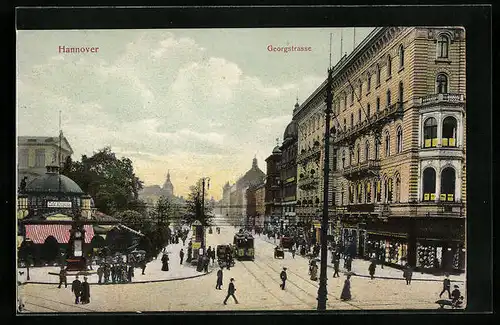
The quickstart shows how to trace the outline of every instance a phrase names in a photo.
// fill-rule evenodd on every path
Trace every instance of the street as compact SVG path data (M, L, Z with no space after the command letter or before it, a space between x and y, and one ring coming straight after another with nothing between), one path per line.
M308 260L297 255L294 260L290 253L286 251L284 259L274 259L273 254L274 245L257 236L255 240L255 261L236 261L236 265L228 271L224 268L223 290L215 290L216 272L212 272L208 275L190 279L165 282L104 285L91 285L91 303L84 305L76 305L69 286L65 289L58 289L56 285L28 284L20 287L20 292L25 302L27 312L104 312L167 311L213 311L236 310L315 310L317 305L316 299L319 283L308 279ZM327 310L414 309L437 309L436 301L443 285L437 281L414 281L408 287L404 281L386 279L373 279L355 276L351 278L352 300L347 302L339 301L345 277L341 272L341 278L332 278L333 270L328 268L328 293ZM221 234L207 234L207 245L213 246L230 243L235 232L234 227L221 227ZM227 293L227 285L232 276L235 280L237 304L230 298L226 306L222 303ZM285 290L279 289L281 281L279 275L283 267L287 267L288 278Z

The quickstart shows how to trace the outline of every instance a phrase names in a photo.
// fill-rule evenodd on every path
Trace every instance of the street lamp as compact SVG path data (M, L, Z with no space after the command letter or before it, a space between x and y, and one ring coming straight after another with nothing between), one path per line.
M205 215L205 182L207 182L207 191L209 188L210 182L210 178L208 177L203 177L201 178L202 182L202 219L203 221L202 225L202 229L203 233L202 234L202 238L201 247L203 248L203 252L205 252L205 222L206 224Z
M329 171L329 162L330 128L330 122L332 111L332 99L333 95L332 92L333 72L332 68L328 68L328 75L326 93L325 126L325 136L324 143L325 147L324 152L324 169L323 212L321 227L321 253L320 276L318 295L318 303L317 310L321 311L326 310L327 292L327 240L328 214L328 207Z
M30 244L32 244L32 242L30 238L25 238L26 246L27 247L29 247L29 252L26 259L27 277L27 281L30 281L30 276L29 269L31 261L31 248Z

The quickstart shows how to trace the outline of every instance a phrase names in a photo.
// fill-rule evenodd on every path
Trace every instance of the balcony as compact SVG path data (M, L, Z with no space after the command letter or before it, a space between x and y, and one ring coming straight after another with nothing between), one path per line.
M357 138L366 134L370 132L374 129L381 129L384 125L390 121L402 116L404 112L404 103L401 102L397 102L376 113L371 116L366 120L358 124L344 132L339 132L335 137L333 143L337 146L345 145L350 143L354 143Z
M438 94L434 94L419 98L415 100L414 104L422 106L430 105L438 103L451 104L464 103L465 101L464 95L462 94L445 93L442 93Z
M321 148L319 144L315 144L310 150L306 150L301 153L297 156L297 163L301 163L305 164L309 161L314 159L319 161L321 153Z
M350 180L357 179L365 178L366 177L377 176L379 172L380 168L380 160L369 160L350 166L343 169L342 174L344 177Z
M298 180L298 185L299 189L304 190L317 189L319 184L319 177L309 176L305 177L304 177Z

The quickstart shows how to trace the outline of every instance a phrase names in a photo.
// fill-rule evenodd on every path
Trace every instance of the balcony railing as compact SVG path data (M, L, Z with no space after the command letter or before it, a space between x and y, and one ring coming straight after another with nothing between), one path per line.
M417 203L376 203L350 204L342 206L336 206L336 213L341 214L359 214L368 213L374 216L382 218L399 217L465 217L466 213L462 202L419 202Z
M397 102L376 113L371 116L366 120L352 127L344 132L340 132L335 136L334 140L334 144L339 145L346 143L353 142L357 138L362 135L369 132L374 128L381 127L388 121L396 118L402 116L404 109L404 103L400 102Z
M422 105L426 105L432 103L440 102L459 103L464 102L464 96L463 94L451 93L441 93L437 94L434 94L419 98L416 100L416 104Z
M368 161L361 162L355 165L350 166L345 168L342 172L343 176L349 179L357 178L361 178L369 176L376 176L380 168L380 160L366 160Z

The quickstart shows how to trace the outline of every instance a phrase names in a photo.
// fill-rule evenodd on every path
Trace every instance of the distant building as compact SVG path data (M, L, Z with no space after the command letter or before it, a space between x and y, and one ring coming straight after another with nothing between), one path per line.
M247 225L254 227L263 227L264 223L265 209L265 183L261 183L263 184L253 186L248 188L246 192L247 200Z
M278 144L273 150L271 155L266 159L267 167L267 173L265 187L265 219L264 223L266 228L284 228L284 220L282 219L281 196L281 182L280 178L279 165L282 157L282 153Z
M174 187L171 181L169 172L168 170L166 179L162 188L158 185L147 186L142 189L139 194L140 199L144 201L149 204L154 205L162 195L163 196L175 204L180 204L182 205L186 202L182 196L178 197L174 196Z
M283 216L285 220L285 224L296 226L297 224L296 211L295 212L296 207L297 179L296 180L297 172L297 162L296 162L298 147L298 126L296 121L292 120L285 129L282 146L280 147L282 154L279 166L280 178L282 184L281 189ZM299 108L298 101L294 107Z

